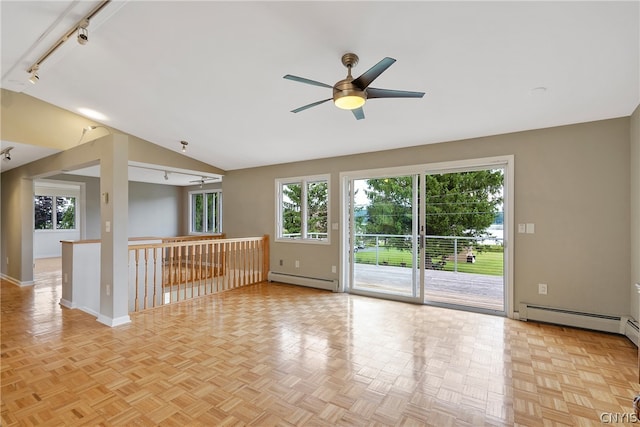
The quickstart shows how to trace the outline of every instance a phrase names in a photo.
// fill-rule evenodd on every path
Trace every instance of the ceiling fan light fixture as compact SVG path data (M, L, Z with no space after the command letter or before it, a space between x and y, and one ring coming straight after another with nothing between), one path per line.
M351 93L347 91L334 94L334 104L339 108L347 110L353 110L361 107L365 104L366 100L362 92L358 93Z

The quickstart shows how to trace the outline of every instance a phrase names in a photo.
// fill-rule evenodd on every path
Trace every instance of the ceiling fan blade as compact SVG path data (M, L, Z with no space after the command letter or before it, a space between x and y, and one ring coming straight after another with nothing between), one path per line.
M300 77L288 74L284 76L283 77L283 78L299 82L322 87L331 88L333 87L324 83Z
M368 88L366 91L367 95L367 99L380 98L422 98L425 93L421 92L406 91L385 89L373 88Z
M359 108L351 110L357 120L360 120L365 118L364 112L362 107Z
M329 98L309 104L306 105L295 109L293 110L290 112L297 113L313 107L319 105L332 99L333 98Z
M376 78L396 61L394 58L386 57L379 62L357 78L353 80L353 84L363 90L369 86Z

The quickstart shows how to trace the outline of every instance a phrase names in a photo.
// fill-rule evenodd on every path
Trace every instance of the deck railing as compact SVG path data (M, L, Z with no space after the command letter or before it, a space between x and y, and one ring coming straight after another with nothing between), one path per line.
M494 236L474 237L450 236L429 236L424 239L425 268L431 270L441 270L457 272L471 272L480 274L497 275L503 275L503 238ZM419 255L413 253L413 248L419 241L414 242L415 237L411 235L373 234L356 234L353 250L355 254L354 259L356 263L404 267L413 267L417 263Z
M266 280L269 266L269 236L255 237L228 239L218 237L206 240L198 239L179 239L183 241L168 241L163 243L134 245L129 245L129 311L135 312L210 294L217 293L261 282Z

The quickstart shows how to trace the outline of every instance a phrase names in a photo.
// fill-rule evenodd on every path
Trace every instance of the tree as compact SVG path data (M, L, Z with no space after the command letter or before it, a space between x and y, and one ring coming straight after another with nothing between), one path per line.
M50 196L44 196L36 195L34 198L35 229L53 229L52 213L53 211L53 198Z
M412 226L412 202L413 178L408 176L367 180L368 188L365 192L370 202L367 209L366 234L406 235L411 234ZM385 239L385 243L400 249L406 249L410 248L410 242L400 239Z
M426 180L426 234L436 236L454 236L477 237L484 235L487 229L494 221L503 201L502 193L503 176L502 170L482 170L478 171L450 173L434 175L427 175Z
M503 170L483 170L476 171L426 175L426 236L456 236L474 238L485 235L488 227L494 222L502 205ZM366 192L369 203L367 209L366 234L376 234L406 235L412 233L412 224L413 176L367 180L368 188ZM451 254L451 246L443 243L444 239L427 239L425 253L430 267L432 258ZM392 245L401 248L408 248L410 243L400 239L393 239Z
M306 228L307 234L326 234L328 231L328 212L327 208L328 198L328 184L325 180L315 182L306 182ZM283 196L283 234L292 234L301 236L302 232L302 185L301 183L293 183L282 186Z
M68 229L70 230L75 229L75 197L56 197L57 213L57 220L56 229Z

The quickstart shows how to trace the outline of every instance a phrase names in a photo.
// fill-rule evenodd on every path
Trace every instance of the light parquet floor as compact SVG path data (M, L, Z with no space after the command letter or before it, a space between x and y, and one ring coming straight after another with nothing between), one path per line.
M132 315L132 324L114 328L105 327L83 311L60 308L60 281L53 275L38 273L35 287L22 289L7 282L1 282L1 409L3 426L53 425L139 425L374 426L543 426L601 425L609 414L626 414L629 421L633 398L638 391L637 348L625 337L508 319L500 317L314 290L295 286L264 283Z

